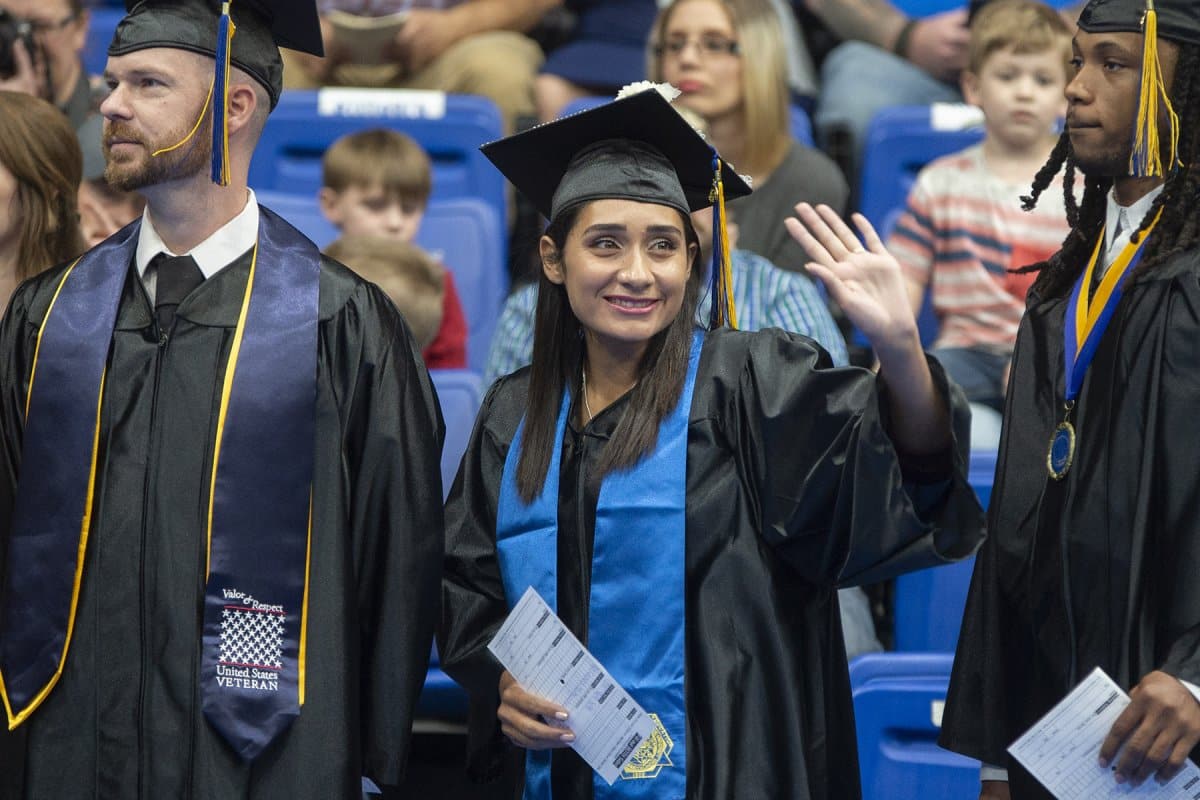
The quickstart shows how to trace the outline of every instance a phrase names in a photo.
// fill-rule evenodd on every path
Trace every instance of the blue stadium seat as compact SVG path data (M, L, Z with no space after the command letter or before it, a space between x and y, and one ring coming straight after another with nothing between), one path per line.
M88 9L90 16L89 27L83 51L81 55L85 70L90 75L98 75L103 73L107 60L107 51L117 25L126 13L122 5L111 7L93 7Z
M432 719L455 722L465 722L468 714L468 696L465 690L445 673L441 670L436 645L432 648L431 656L424 685L418 700L415 717L425 720Z
M460 198L431 202L426 211L417 242L453 272L468 326L468 367L479 371L483 370L502 302L508 291L508 274L504 266L504 252L494 245L500 237L500 223L491 207L480 200ZM321 214L315 193L302 195L266 190L256 191L259 202L277 212L323 249L337 237L337 231Z
M960 8L965 8L968 3L964 0L895 0L896 7L910 17L922 17ZM1067 8L1074 4L1075 0L1047 0L1048 4L1056 8L1062 9Z
M441 468L443 487L443 498L447 495L467 447L482 398L481 375L471 370L432 370L430 374L442 411L446 432L441 461Z
M441 465L444 497L448 492L469 439L481 399L480 375L467 370L433 370L430 375L438 395L446 429ZM432 651L425 682L417 706L416 716L421 719L432 719L462 723L467 717L468 700L466 691L440 669L436 645Z
M932 798L974 798L979 792L979 762L944 750L936 745L953 658L951 654L917 654L887 653L863 655L850 665L850 671L864 800L928 800Z
M790 109L789 117L793 138L810 147L814 146L813 130L811 120L803 108L793 105ZM610 98L606 97L595 96L577 99L566 106L560 116L566 116L593 108L608 102Z
M937 158L963 149L982 140L982 128L976 125L955 128L953 120L973 118L969 113L958 114L956 107L938 106L899 106L883 109L873 118L864 144L859 209L872 223L883 227L895 210L903 209L911 187L920 169ZM945 117L951 122L941 123Z
M956 647L964 608L976 558L972 557L960 562L921 570L897 577L895 587L895 650L902 651L953 652ZM968 479L986 510L990 497L997 456L995 451L972 453L968 471Z
M338 230L323 216L315 193L305 195L266 190L256 190L256 197L259 203L277 213L299 230L319 247L323 249L338 237Z
M468 367L482 374L503 301L508 295L508 272L505 266L506 250L495 245L496 241L503 239L501 222L491 205L478 199L460 198L430 203L416 242L433 254L453 273L468 326L467 359Z
M431 92L377 89L325 89L310 91L285 91L266 125L250 167L249 182L252 188L315 195L320 186L321 158L330 144L342 135L373 127L393 128L412 136L429 154L433 163L433 189L431 201L464 198L480 199L492 205L499 220L506 220L506 198L503 178L479 150L479 146L502 136L501 116L495 105L487 98ZM501 251L506 245L506 235L495 243Z

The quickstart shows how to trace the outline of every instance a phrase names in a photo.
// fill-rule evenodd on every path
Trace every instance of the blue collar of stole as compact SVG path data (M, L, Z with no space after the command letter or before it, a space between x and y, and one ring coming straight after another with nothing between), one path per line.
M276 215L264 209L225 374L217 423L206 528L208 549L200 684L203 709L210 722L243 758L253 758L293 721L303 703L306 617L316 397L316 370L320 256L314 245ZM64 273L40 328L29 384L21 464L8 549L7 582L0 617L0 689L11 729L25 721L47 697L62 674L71 638L92 517L108 355L117 312L140 230L136 223L80 258Z
M655 452L627 470L608 474L601 484L596 515L587 647L658 723L655 732L629 761L620 779L610 787L596 776L593 783L597 800L608 798L684 798L686 790L685 613L686 461L688 422L704 334L697 330L693 338L686 381L679 402L660 427ZM571 397L565 391L556 425L556 445L541 494L528 506L519 498L515 478L525 423L522 419L506 458L497 511L497 551L507 599L513 604L532 585L553 609L557 607L557 537L561 452ZM550 799L550 751L530 751L527 755L524 796L529 800Z

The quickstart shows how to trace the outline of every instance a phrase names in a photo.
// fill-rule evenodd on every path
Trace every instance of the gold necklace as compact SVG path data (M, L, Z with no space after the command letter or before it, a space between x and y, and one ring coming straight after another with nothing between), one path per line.
M587 419L584 424L590 423L594 415L591 410L588 401L587 394L586 367L581 367L582 375L582 387L581 391L583 399L584 408L587 414Z

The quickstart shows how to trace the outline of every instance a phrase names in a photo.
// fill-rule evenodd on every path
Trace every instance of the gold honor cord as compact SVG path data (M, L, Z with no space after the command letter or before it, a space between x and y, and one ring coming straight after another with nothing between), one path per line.
M66 633L62 651L56 671L43 689L32 699L27 707L15 713L9 700L2 673L0 673L0 696L3 700L8 720L8 730L13 730L23 722L38 708L61 678L73 632L79 598L84 561L94 502L95 479L97 470L101 415L106 377L106 368L101 375L96 405L95 424L84 511L81 521L81 530ZM76 260L66 271L55 292L38 333L33 365L31 372L25 412L28 417L41 341L55 304L68 278L80 260Z
M204 105L195 124L189 133L181 140L175 144L155 151L151 155L151 157L156 157L179 148L191 140L200 128L210 107L213 95L215 83L215 77L209 89Z
M205 579L207 584L211 568L211 550L216 486L221 447L236 368L245 331L251 297L256 273L258 248L255 244L243 299L226 368L222 391L216 431L207 518ZM301 616L301 628L298 661L298 685L299 705L303 706L305 690L306 646L312 526L312 492L310 486L310 498L306 547L305 578Z
M310 486L310 498L306 547L305 577L301 617L301 626L298 655L298 705L303 707L305 700L306 670L307 626L311 557L312 523L312 490Z

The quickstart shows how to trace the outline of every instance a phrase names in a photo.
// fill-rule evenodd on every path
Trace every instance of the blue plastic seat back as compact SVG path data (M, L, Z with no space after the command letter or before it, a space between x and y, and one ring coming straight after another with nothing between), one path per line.
M810 147L814 146L813 128L809 115L799 106L791 105L789 112L789 122L793 138ZM563 110L561 116L567 116L599 106L610 101L608 97L593 96L581 98L571 102Z
M864 144L859 209L872 223L882 228L894 212L903 209L918 172L936 158L956 152L980 141L984 132L980 126L956 127L957 121L972 118L972 114L956 107L938 106L897 106L880 110L871 121Z
M481 373L485 367L490 344L508 288L508 272L505 266L506 251L495 244L498 239L502 239L501 223L490 204L477 199L458 198L430 203L416 241L446 266L453 274L468 326L467 361L469 368Z
M491 207L480 200L459 198L431 202L425 213L417 243L432 254L453 273L468 327L468 367L481 372L485 366L488 349L508 287L508 273L504 266L504 253L494 245L500 234L500 223ZM323 249L338 237L338 231L322 214L315 194L301 195L266 190L256 191L259 202L277 212Z
M469 370L431 370L430 375L437 392L446 430L441 462L443 498L447 495L467 446L481 400L480 375ZM420 718L459 722L467 720L468 694L440 668L440 660L435 646L432 651L425 681L417 705L416 716Z
M433 163L433 189L430 201L463 198L481 199L493 206L500 221L506 219L506 204L503 178L479 150L479 146L502 136L501 118L497 107L487 98L434 92L378 89L327 89L308 91L286 90L267 122L250 167L249 184L257 190L283 191L295 194L316 194L321 184L321 158L328 147L341 136L366 129L382 127L398 130L412 137L429 155ZM503 248L506 238L496 244Z
M895 580L895 648L899 651L953 652L956 647L975 561L973 556L963 561L904 574ZM990 497L997 456L995 451L972 452L968 472L968 479L986 510Z
M937 744L952 661L952 654L917 654L885 653L862 656L850 665L850 671L864 800L928 800L932 798L974 798L979 792L979 762L942 749Z
M430 375L439 400L446 431L441 461L443 499L448 493L468 444L482 398L481 375L471 370L431 370Z
M119 22L126 15L122 4L110 7L93 7L88 9L90 16L88 32L81 58L86 72L90 75L99 75L103 73L107 62L107 51Z

